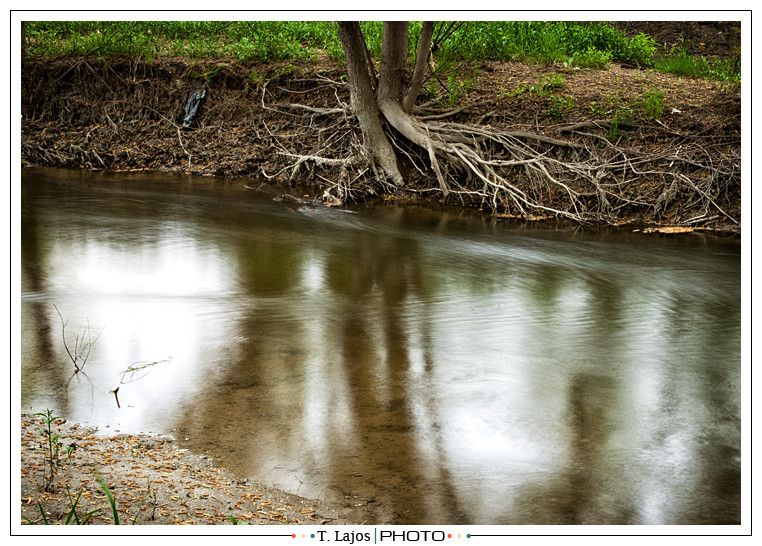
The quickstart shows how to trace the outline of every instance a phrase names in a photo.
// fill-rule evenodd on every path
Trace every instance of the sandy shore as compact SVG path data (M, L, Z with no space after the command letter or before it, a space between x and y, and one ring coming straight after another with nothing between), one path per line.
M50 470L45 464L48 449L46 437L39 433L46 426L43 418L22 413L21 464L21 518L23 524L64 523L72 510L72 503L79 496L75 511L80 518L92 511L91 524L115 524L115 518L109 500L97 477L102 477L115 501L119 524L176 525L233 524L232 516L239 524L268 525L301 525L358 524L350 507L328 506L320 500L305 499L234 476L223 469L215 468L210 459L177 449L172 438L146 435L133 436L127 435L105 436L90 428L61 420L56 421L52 429L54 434L60 434L59 462L50 481ZM45 492L46 481L51 483Z

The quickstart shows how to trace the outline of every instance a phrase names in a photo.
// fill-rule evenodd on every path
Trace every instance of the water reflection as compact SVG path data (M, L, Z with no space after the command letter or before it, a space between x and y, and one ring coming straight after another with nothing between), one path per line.
M739 523L740 514L740 252L734 244L701 238L663 239L621 234L520 230L459 214L397 208L374 209L357 214L321 209L288 210L265 196L225 182L138 176L117 178L27 169L22 186L22 408L38 411L48 406L71 418L122 430L171 432L187 447L214 455L222 466L310 497L370 500L378 523L566 524ZM68 319L67 334L103 331L83 374L72 377L61 341L61 323L53 305ZM128 365L158 362L124 381ZM107 392L121 383L119 409Z

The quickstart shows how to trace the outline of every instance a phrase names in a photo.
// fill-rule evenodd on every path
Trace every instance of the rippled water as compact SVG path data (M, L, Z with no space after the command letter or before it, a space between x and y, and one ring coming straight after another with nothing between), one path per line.
M70 420L88 422L109 431L170 433L185 447L214 456L219 465L303 496L371 503L377 523L546 524L672 524L739 523L741 511L741 255L739 242L699 235L668 237L625 232L526 227L493 222L468 214L409 207L383 207L353 211L287 207L236 182L151 175L110 175L26 168L22 183L21 405L24 412L52 408ZM73 374L62 339L65 332L69 346L97 337L82 374ZM119 386L119 408L109 392Z

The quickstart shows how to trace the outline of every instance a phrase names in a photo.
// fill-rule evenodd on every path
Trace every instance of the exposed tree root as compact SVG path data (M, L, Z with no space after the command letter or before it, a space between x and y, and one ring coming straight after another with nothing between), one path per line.
M723 186L740 183L740 158L713 153L692 135L680 135L679 144L655 154L628 149L608 140L606 132L611 125L607 120L585 122L561 128L558 134L574 134L575 140L568 140L535 132L455 122L440 122L446 112L418 117L405 113L395 101L379 104L387 123L384 129L409 169L404 191L430 194L435 190L445 197L503 214L530 217L562 217L576 222L616 224L636 210L639 216L660 217L670 213L674 223L688 225L719 217L737 224L741 221L725 210L721 200ZM281 169L289 172L291 181L305 169L324 169L327 177L335 167L340 167L344 180L351 178L353 189L359 193L393 190L376 167L371 154L363 146L359 124L348 107L316 108L290 103L285 106L300 118L302 128L320 134L321 147L306 152L309 140L288 138L289 144L271 132L281 155L291 161ZM328 190L338 192L337 197L346 198L351 193L346 183L336 182ZM317 115L324 123L318 127L315 123ZM285 107L271 104L272 109Z

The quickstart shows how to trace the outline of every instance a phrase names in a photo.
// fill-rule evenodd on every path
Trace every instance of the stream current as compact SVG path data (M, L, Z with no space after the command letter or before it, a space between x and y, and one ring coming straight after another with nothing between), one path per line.
M741 242L697 233L677 236L500 222L468 212L400 205L347 209L282 204L238 181L153 174L110 174L23 168L21 194L20 410L54 412L108 432L172 434L180 446L212 457L220 467L309 498L368 503L378 524L739 524L741 514ZM74 374L63 339L70 349L92 346L81 373ZM118 387L119 407L110 391Z

